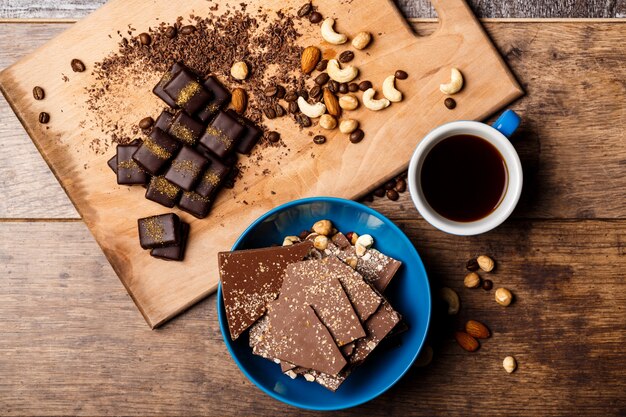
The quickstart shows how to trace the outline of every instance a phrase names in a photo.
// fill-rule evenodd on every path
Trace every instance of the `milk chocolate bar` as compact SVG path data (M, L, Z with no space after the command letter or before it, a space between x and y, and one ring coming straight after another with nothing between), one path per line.
M179 218L176 214L170 213L138 219L138 227L140 244L143 249L150 249L158 247L179 244L180 242L180 235Z
M156 202L166 207L171 208L176 205L180 192L180 188L161 176L153 176L151 179L145 194L145 197L149 200Z
M179 112L173 119L167 131L171 136L189 146L194 146L204 131L204 125L183 112Z
M187 114L192 115L202 108L203 105L211 99L211 95L198 81L194 74L188 70L184 69L175 74L172 78L164 87L164 91L172 98L175 103L175 107L181 107Z
M208 123L212 117L229 103L231 96L230 92L213 76L209 76L203 83L203 85L211 94L211 98L203 107L199 112L197 116L203 123Z
M180 234L179 243L167 246L153 248L150 252L150 255L156 258L171 261L183 261L189 233L190 225L182 221L179 221L180 226L179 232Z
M384 301L379 310L368 319L365 323L365 327L368 333L367 337L356 341L354 351L350 358L350 363L354 365L362 363L380 343L396 326L401 321L401 317L391 306L387 301Z
M183 146L171 164L164 178L186 191L191 191L209 163L208 159L193 149L187 146Z
M117 183L121 185L127 185L144 184L148 181L148 176L144 169L138 165L136 161L133 158L133 154L139 149L140 145L132 145L117 145L116 160Z
M204 197L192 191L184 191L178 203L178 207L183 210L191 214L196 217L201 219L206 217L209 213L212 205L212 200L208 197Z
M201 177L195 190L196 193L204 197L212 197L225 181L227 178L231 168L207 152L205 155L210 162L208 167Z
M133 159L149 173L155 176L174 155L180 146L180 142L176 141L161 129L157 128L152 130L149 136L144 140L142 144L133 156Z
M220 158L226 158L236 147L240 136L243 132L244 126L238 123L238 121L228 114L224 112L219 112L215 119L207 128L203 136L201 137L200 142L204 147Z

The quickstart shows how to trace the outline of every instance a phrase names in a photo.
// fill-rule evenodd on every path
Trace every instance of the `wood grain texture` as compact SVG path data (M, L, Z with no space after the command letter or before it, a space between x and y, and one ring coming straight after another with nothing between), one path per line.
M111 2L38 50L0 73L0 88L88 226L150 325L156 327L215 290L218 282L216 253L231 246L248 224L269 209L294 199L323 194L351 198L368 191L407 167L411 151L429 130L445 122L457 119L482 119L520 96L522 92L471 12L462 1L438 0L442 22L437 32L428 37L416 37L390 3L360 3L360 9L336 8L332 0L317 2L321 10L335 10L344 27L357 27L379 34L367 53L359 55L354 63L366 77L378 85L399 67L406 68L415 74L410 83L403 86L404 100L380 113L361 108L350 113L367 133L367 141L356 147L337 131L325 133L329 143L322 148L303 138L304 134L287 118L264 121L269 129L279 131L286 147L268 147L261 150L263 164L248 162L246 171L233 190L225 190L216 197L209 217L200 221L186 214L181 216L190 223L193 245L189 245L184 262L165 263L146 254L137 243L136 219L164 212L156 204L143 198L144 189L117 186L106 163L112 153L95 153L91 147L92 140L103 136L101 129L91 121L96 117L87 107L87 90L95 80L86 74L69 73L69 61L78 56L89 68L116 49L115 31L124 29L129 22L141 30L159 21L173 22L179 14L208 14L211 4L204 1L186 2L184 12L177 3L160 2L154 12L149 14L146 0L120 0ZM126 105L108 109L107 117L116 124L132 126L146 114L157 115L163 104L150 91L162 74L152 73L106 85ZM460 104L453 114L443 106L438 84L449 81L451 66L462 68L467 85L456 96ZM300 2L248 2L249 10L297 9ZM319 43L319 27L306 24L297 29L303 34L300 45ZM33 101L31 88L38 83L45 88L50 97L42 102ZM51 115L51 121L44 128L36 118L43 106ZM368 26L362 25L374 8L380 19ZM108 28L108 33L93 31L94 27ZM173 282L172 276L183 276L183 281ZM69 74L69 82L61 79L63 73ZM128 207L133 207L133 216L128 215ZM223 1L220 11L227 10Z
M441 305L436 301L429 340L436 353L431 367L411 370L396 387L373 402L336 415L399 416L537 415L548 416L593 416L622 415L626 409L624 370L626 363L626 323L624 312L626 289L623 273L626 268L626 221L512 221L495 231L479 237L456 237L437 232L423 221L398 221L416 246L427 267L432 287L449 286L457 290L463 303L459 317L441 316ZM0 409L3 415L95 415L247 415L264 416L287 415L312 416L316 413L297 410L271 399L249 383L229 357L219 334L214 296L156 331L149 331L88 231L82 223L0 223ZM515 293L515 301L508 309L495 304L492 292L465 289L462 284L465 260L485 251L497 260L497 270L488 276L497 287L505 286ZM487 323L493 334L474 355L462 351L450 337L469 317ZM506 355L516 356L520 367L512 376L505 373L500 362Z
M478 17L492 17L496 18L507 17L527 18L556 17L564 18L607 17L626 17L626 0L570 0L566 1L550 0L527 1L521 0L469 0L470 5ZM81 18L104 4L106 0L38 0L34 1L14 0L0 0L0 18L39 18L43 19L58 18ZM428 0L394 0L406 17L436 17L436 12Z

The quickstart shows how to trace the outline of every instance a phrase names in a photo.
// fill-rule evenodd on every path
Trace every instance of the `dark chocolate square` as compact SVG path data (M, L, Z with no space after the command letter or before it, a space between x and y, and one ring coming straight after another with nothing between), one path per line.
M159 128L155 128L145 140L133 156L133 159L149 173L155 176L174 155L181 145L181 144Z
M138 219L138 227L140 244L143 249L150 249L162 246L172 245L180 243L180 236L179 217L175 214L170 213Z
M144 169L133 159L133 154L139 149L140 145L117 145L117 183L121 185L128 185L145 184L148 179L148 176Z
M252 150L262 136L263 131L250 120L238 114L232 110L228 110L228 113L233 117L241 124L245 126L245 129L241 136L237 145L236 150L238 153L247 155L251 153Z
M203 83L204 87L211 93L212 97L200 111L197 116L202 122L207 123L213 116L230 102L231 95L228 89L221 84L215 77L209 76Z
M220 158L225 158L234 150L238 143L239 138L243 132L244 128L236 119L224 112L220 111L217 116L207 128L200 140L201 144Z
M182 70L172 78L164 87L165 92L175 101L175 105L181 108L190 115L194 114L199 110L211 99L211 95L202 85L190 71Z
M204 131L204 125L183 112L179 112L173 120L169 128L168 133L175 138L187 145L194 146Z
M209 163L208 159L193 149L187 146L183 146L176 157L172 162L165 176L166 179L186 191L191 191Z
M177 203L180 192L180 188L170 182L162 176L156 176L151 178L150 182L146 191L145 197L149 200L156 202L166 207L171 208Z
M210 162L209 166L204 173L199 181L198 185L196 187L195 192L204 197L212 197L225 181L231 168L223 163L218 159L212 156L208 155L207 156Z
M158 84L153 88L153 93L163 100L168 106L172 107L176 107L176 102L165 92L164 88L167 83L177 74L183 69L188 70L182 63L174 63L170 68L162 77Z
M154 128L159 128L164 131L167 132L169 129L174 119L174 115L168 111L164 110L155 121Z
M116 154L107 161L107 164L116 175L117 173L117 154Z
M194 192L190 191L184 191L178 204L178 206L180 209L185 211L200 219L205 218L208 214L210 210L212 205L212 201L210 197L204 197Z
M187 244L190 227L187 223L181 221L179 222L180 226L180 243L173 245L166 246L153 248L150 252L150 255L156 258L171 261L182 261L184 258L185 251Z

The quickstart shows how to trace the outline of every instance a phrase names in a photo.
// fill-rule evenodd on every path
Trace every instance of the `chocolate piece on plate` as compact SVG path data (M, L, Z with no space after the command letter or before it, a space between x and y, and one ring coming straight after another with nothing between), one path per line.
M332 236L331 241L337 246L341 249L345 249L351 246L351 243L343 233L339 232Z
M146 192L145 197L149 200L156 202L166 207L171 208L177 203L180 192L180 188L170 182L162 176L153 176L151 179Z
M218 253L219 272L222 285L224 304L231 337L234 341L266 312L266 303L276 298L281 287L283 273L288 264L302 260L308 254L312 247L311 241L295 245L282 247L274 247Z
M117 154L116 154L107 161L107 164L114 173L117 174Z
M221 158L225 158L234 150L237 145L239 138L243 132L244 126L231 116L224 112L219 112L217 116L207 128L200 140L201 144L217 156Z
M225 87L213 76L209 76L203 83L203 86L210 92L212 97L198 113L198 117L202 122L206 123L219 111L229 103L231 96L229 90Z
M145 184L148 180L148 176L144 169L140 166L137 163L133 158L133 154L139 149L140 145L117 145L117 152L116 156L117 166L117 183L123 185Z
M150 255L156 258L171 261L183 261L189 233L190 225L182 221L180 221L180 231L179 229L180 237L180 242L177 244L161 247L157 247L150 250Z
M176 141L161 129L155 128L150 134L143 142L143 143L135 153L132 158L149 173L155 176L174 155L180 146L180 142Z
M311 305L324 325L328 328L336 343L340 347L366 335L358 316L339 279L334 276L337 272L333 265L329 266L325 260L309 260L290 264L286 267L280 294L280 299L288 299L295 310L304 305Z
M166 179L186 191L191 191L209 163L208 159L193 149L187 146L183 146L171 164L165 175Z
M355 365L363 362L376 347L398 324L401 320L401 316L393 309L389 303L385 300L377 312L370 317L365 323L365 327L367 331L367 337L356 341L354 351L349 359L351 364Z
M204 131L204 125L183 112L179 112L172 121L168 131L171 136L189 146L194 146Z
M172 65L168 71L162 77L158 84L153 88L153 93L163 100L168 106L172 107L176 107L176 102L165 92L164 88L167 83L171 81L174 76L179 73L182 69L189 70L181 63L179 62Z
M168 131L174 119L174 115L168 111L164 110L159 116L156 120L154 124L153 129L158 128L166 132Z
M263 131L251 121L242 116L237 114L234 110L228 110L228 114L234 118L241 124L245 127L245 129L241 136L236 148L236 152L247 155L250 154L252 150L262 136Z
M175 101L175 105L181 108L190 115L195 114L206 103L211 99L211 94L199 83L194 74L187 70L183 69L174 76L164 87L165 92Z
M208 197L204 197L192 191L184 191L182 195L178 204L179 208L191 214L196 217L201 219L206 217L210 211L212 204L212 200Z
M180 243L180 232L179 217L175 214L169 213L138 219L138 227L140 244L143 249L150 249L162 246L174 245Z
M207 152L205 155L210 162L208 167L200 179L198 184L196 187L195 192L204 197L211 197L217 191L227 178L231 168L223 163L218 159L211 155Z

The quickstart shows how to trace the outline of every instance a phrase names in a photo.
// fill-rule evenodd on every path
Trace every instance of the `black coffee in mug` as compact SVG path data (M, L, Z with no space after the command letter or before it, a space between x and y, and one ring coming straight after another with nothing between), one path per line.
M508 175L506 163L499 151L489 142L477 136L466 134L447 137L435 145L426 156L421 171L421 186L425 199L432 208L442 216L450 220L460 222L470 222L479 220L491 214L498 206L507 192Z

